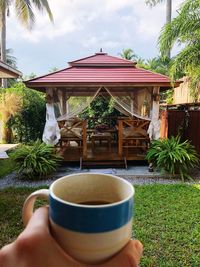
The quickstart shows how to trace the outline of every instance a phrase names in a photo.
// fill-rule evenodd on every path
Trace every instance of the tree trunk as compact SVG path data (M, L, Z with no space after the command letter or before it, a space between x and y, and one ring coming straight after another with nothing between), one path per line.
M6 63L6 8L2 8L2 10L0 10L0 23L1 39L1 60ZM2 87L5 88L7 87L7 79L2 79Z
M166 23L170 23L171 22L172 10L172 0L166 0ZM167 56L170 58L171 57L171 53L170 48L167 52Z

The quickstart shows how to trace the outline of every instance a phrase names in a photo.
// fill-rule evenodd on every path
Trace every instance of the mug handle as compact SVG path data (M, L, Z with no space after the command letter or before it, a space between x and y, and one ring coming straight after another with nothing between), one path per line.
M37 198L39 197L44 199L48 199L49 197L49 190L47 189L40 189L42 190L38 190L29 195L27 199L25 201L23 207L22 213L22 217L24 225L25 226L27 225L30 219L33 214L34 204Z

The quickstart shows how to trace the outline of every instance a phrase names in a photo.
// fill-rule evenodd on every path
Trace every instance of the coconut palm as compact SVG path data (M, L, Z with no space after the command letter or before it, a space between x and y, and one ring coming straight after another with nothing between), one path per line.
M6 50L6 63L14 68L17 68L17 61L16 57L12 55L13 53L13 49L9 48L7 49Z
M129 49L123 49L121 54L120 52L119 54L120 56L125 59L130 60L134 62L137 62L137 66L143 67L144 63L145 65L144 59L143 59L137 55L136 55L132 49L128 48Z
M147 60L146 65L146 67L145 68L158 73L165 75L169 75L169 70L170 58L166 57L162 57L158 56L159 57L152 58Z
M137 61L138 56L136 55L132 49L128 48L129 49L123 49L121 54L120 52L120 56L125 59L133 61Z
M35 22L35 17L33 9L35 8L39 11L46 11L51 21L53 21L53 16L48 3L48 0L0 0L0 29L1 37L0 35L1 56L1 60L6 63L6 18L9 14L9 9L11 5L14 5L17 17L22 24L30 30L33 26ZM7 86L6 85L4 80L4 82L3 87Z
M150 6L153 7L160 3L164 2L165 1L166 1L166 23L169 23L171 21L172 7L172 0L149 0L145 0L145 3Z
M178 13L178 16L172 20L172 22L164 26L161 32L159 39L160 50L163 55L165 55L168 48L172 48L177 41L180 44L184 44L184 48L180 51L172 61L171 72L173 78L178 78L180 73L184 72L193 78L194 84L200 82L200 69L199 65L200 59L200 0L186 0L181 6Z
M172 0L149 0L145 0L145 3L150 6L153 7L160 3L164 2L165 1L166 1L166 24L171 22L172 12ZM167 49L167 55L170 59L170 49Z

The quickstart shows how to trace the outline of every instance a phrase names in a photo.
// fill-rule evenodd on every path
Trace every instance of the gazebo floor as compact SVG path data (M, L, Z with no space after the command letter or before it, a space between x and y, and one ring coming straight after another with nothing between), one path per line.
M122 163L126 165L126 161L131 160L145 160L145 152L140 149L131 149L124 151L124 152L123 156L119 156L118 151L118 144L116 143L112 143L109 149L109 145L105 142L100 143L96 142L94 146L93 147L90 141L87 144L87 156L83 158L82 151L82 150L78 147L76 143L71 143L70 146L63 146L62 148L58 148L59 152L59 153L63 158L64 161L69 162L78 162L82 161L83 163L94 164L99 165L97 164L106 165L112 164L117 164L117 162L122 165Z

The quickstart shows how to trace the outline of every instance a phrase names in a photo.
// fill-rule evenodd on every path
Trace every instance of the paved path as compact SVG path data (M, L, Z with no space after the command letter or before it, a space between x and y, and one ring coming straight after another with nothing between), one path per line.
M18 146L18 144L0 144L0 152L6 152L6 151L14 148Z
M9 175L0 180L0 188L15 187L35 187L47 185L48 186L54 181L59 178L71 174L78 173L82 172L87 173L87 172L111 174L116 175L125 179L134 185L155 184L173 184L182 183L180 179L174 180L162 176L158 173L155 172L151 173L148 170L148 166L131 166L127 170L123 169L115 169L111 168L107 169L85 169L80 171L80 168L65 167L60 168L58 172L51 176L47 177L47 179L43 180L34 181L20 180L17 178L15 172ZM200 177L191 182L187 182L183 184L194 184L200 183Z
M0 161L1 159L5 159L9 158L9 157L6 152L7 151L14 148L18 146L18 144L0 144Z

